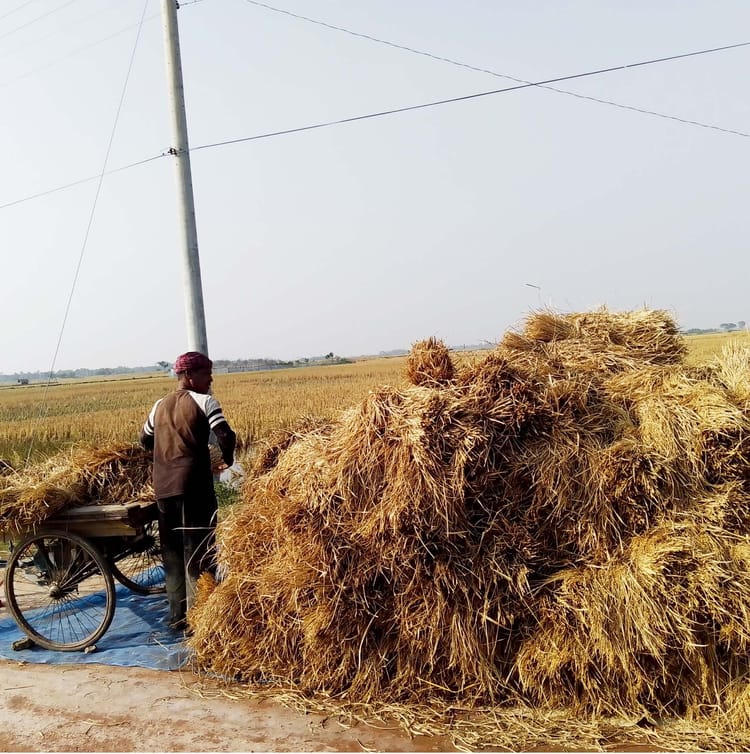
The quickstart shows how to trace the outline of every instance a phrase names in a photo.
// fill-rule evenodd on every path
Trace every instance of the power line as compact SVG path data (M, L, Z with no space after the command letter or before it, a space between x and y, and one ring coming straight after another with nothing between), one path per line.
M0 82L0 88L12 85L18 81L57 65L58 63L69 59L96 46L112 39L138 26L138 24L132 24L122 28L117 31L102 38L75 48L66 54L27 72L17 77L4 82ZM35 44L59 33L59 28L52 33L31 42L28 44ZM99 14L103 11L101 9L77 21L79 23ZM158 11L146 17L144 21L149 21L160 15ZM193 5L204 0L191 0L191 2L182 3L181 7L187 5ZM22 48L17 47L13 50L8 51L0 56L3 57ZM76 0L69 0L73 2Z
M0 82L0 88L12 85L18 81L57 65L58 63L71 58L98 45L110 40L138 26L138 24L131 24L107 36L79 47L60 57L46 63L13 79L4 82ZM148 21L159 15L159 13L154 13L144 19L144 21Z
M15 47L5 48L0 54L0 58L5 58L19 51L36 45L64 32L71 26L80 27L80 25L92 18L112 11L115 6L100 7L92 13L75 20L71 24L60 26L58 24L54 30L36 39L28 40Z
M60 330L49 373L49 378L42 397L39 417L40 421L46 404L47 391L51 382L74 295L97 206L107 165L110 155L125 96L144 22L149 0L145 0L135 41L132 50L125 78L117 108L105 155L89 217L77 263ZM32 431L26 462L28 463L33 447L35 436Z
M575 79L664 62L741 47L750 46L750 41L737 44L697 51L625 65L554 78L538 82L532 82L509 87L452 98L330 121L201 145L190 148L191 152L223 146L264 139L369 119L489 96L556 82ZM1 210L52 194L98 179L101 175L94 175L0 205ZM105 172L103 175L109 175L160 159L168 155L168 151ZM743 137L750 137L750 133L714 127L723 132Z
M20 5L5 13L4 15L0 16L0 20L2 20L25 7L35 0L27 0Z
M477 72L483 73L517 82L534 86L561 94L655 117L666 119L690 125L737 135L746 135L741 132L715 125L658 112L649 109L621 103L529 81L524 79L476 66L405 45L396 43L296 13L270 5L259 0L244 0L249 4L254 5L284 15L352 36L383 45Z
M21 25L0 35L0 40L35 23L69 6L78 0L68 0L64 4L47 12Z
M659 58L548 79L542 81L519 84L514 86L398 108L278 131L206 144L191 148L194 151L311 130L423 109L495 95L558 82L577 79L687 58L727 50L750 46L750 42L740 43ZM749 133L715 128L738 136L750 137Z
M62 185L0 205L1 210L27 202L35 199L40 198L80 185L99 179L102 174L97 174ZM168 155L166 151L157 155L106 171L103 175L106 176L120 172L157 160Z

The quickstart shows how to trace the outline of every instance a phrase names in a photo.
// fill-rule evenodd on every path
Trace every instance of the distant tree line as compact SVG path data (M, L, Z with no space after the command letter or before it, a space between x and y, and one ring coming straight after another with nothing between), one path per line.
M711 328L693 328L683 331L684 334L692 335L693 334L706 334L722 332L729 332L746 329L746 323L743 319L736 322L729 322L721 323L717 329L717 327Z
M332 350L323 356L306 357L290 361L267 359L260 359L214 360L214 372L226 371L231 372L254 371L300 367L318 365L353 363L348 359L336 356Z
M0 383L10 383L23 384L80 378L110 376L126 374L145 374L157 372L171 372L172 362L162 360L153 365L134 367L121 366L96 368L97 369L82 368L71 370L59 370L52 372L18 372L0 375ZM214 372L235 372L268 370L319 365L326 365L352 363L349 359L337 356L331 351L324 355L288 361L271 359L240 359L232 360L220 359L214 360Z
M50 380L54 380L106 376L131 373L137 374L152 373L160 370L156 365L129 367L123 366L95 368L80 368L72 370L58 370L51 373L38 371L33 372L23 371L6 374L0 374L0 382L18 382L24 380L31 382L46 382Z

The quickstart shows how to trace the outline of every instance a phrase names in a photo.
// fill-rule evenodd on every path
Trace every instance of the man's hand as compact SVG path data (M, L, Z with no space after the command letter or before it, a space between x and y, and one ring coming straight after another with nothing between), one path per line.
M227 466L224 460L221 448L213 444L209 444L209 450L211 469L213 473L217 473L227 468Z

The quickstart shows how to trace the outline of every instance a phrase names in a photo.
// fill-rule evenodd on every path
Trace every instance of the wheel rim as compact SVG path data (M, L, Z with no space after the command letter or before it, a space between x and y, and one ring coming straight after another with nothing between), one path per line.
M162 592L165 588L165 575L157 522L151 522L145 527L143 539L130 547L128 553L123 557L117 557L112 564L112 568L115 578L126 586L139 592L148 593Z
M65 534L38 535L22 542L14 551L6 573L6 592L9 607L20 626L40 645L55 649L73 649L82 648L97 640L106 630L111 620L114 607L114 592L111 578L101 557L94 548L79 537Z

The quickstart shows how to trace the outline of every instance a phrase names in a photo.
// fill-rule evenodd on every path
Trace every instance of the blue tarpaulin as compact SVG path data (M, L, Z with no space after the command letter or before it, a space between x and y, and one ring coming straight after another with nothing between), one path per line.
M0 608L0 657L11 660L50 664L72 664L93 663L120 666L132 666L165 670L175 670L185 665L189 658L189 653L183 644L184 634L167 628L168 610L166 594L146 595L135 594L122 585L116 584L116 607L113 621L104 636L96 642L96 649L88 654L82 651L70 652L52 651L36 646L30 649L15 651L11 648L14 641L26 637L6 608Z

